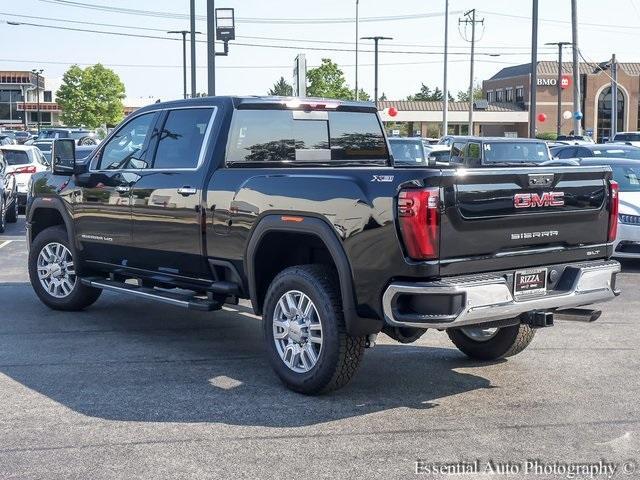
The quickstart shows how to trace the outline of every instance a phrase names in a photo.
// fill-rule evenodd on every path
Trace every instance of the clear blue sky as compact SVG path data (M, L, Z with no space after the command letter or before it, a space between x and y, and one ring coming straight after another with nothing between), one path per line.
M56 0L1 0L0 5L0 42L2 49L0 70L44 68L46 77L56 83L71 63L88 64L100 62L114 69L125 83L128 97L159 97L163 100L180 97L182 92L181 43L176 41L123 37L36 27L7 25L6 20L165 37L164 30L188 29L188 20L107 12L64 5ZM322 57L330 57L341 65L351 87L354 80L354 53L312 51L305 47L354 48L350 44L306 43L297 40L328 42L354 42L354 23L314 24L290 24L243 22L242 18L291 19L347 18L355 16L355 0L241 0L217 0L216 7L235 7L238 19L236 34L242 37L274 37L294 40L280 41L238 37L237 42L299 46L293 49L277 49L232 45L229 58L218 57L217 94L264 94L282 74L290 81L293 59L297 53L306 53L310 66L317 65ZM458 27L459 12L478 7L478 18L485 18L484 27L479 27L478 53L499 53L500 57L477 56L475 79L482 81L504 66L529 62L530 24L529 17L532 3L527 0L450 0L450 51L463 54L450 56L450 88L454 91L467 88L469 75L468 44L461 37ZM444 9L444 0L404 0L400 2L360 0L360 14L363 18L434 13L433 17L388 21L360 22L360 36L381 35L395 37L380 49L405 51L442 52L443 41ZM640 0L579 0L581 29L580 34L581 49L589 60L602 61L615 52L620 61L640 61L636 46L640 38ZM433 87L442 85L442 55L381 53L380 90L391 99L403 98L419 89L420 81ZM556 60L556 50L543 46L545 42L571 41L569 0L540 0L540 59ZM76 3L188 15L189 0L88 0ZM373 53L360 52L360 85L371 94L373 89ZM53 19L116 24L140 29L105 27L58 22ZM198 91L206 91L206 69L198 68ZM205 45L199 45L197 51L199 67L206 66ZM206 0L196 0L198 14L205 15ZM205 33L206 25L199 20L197 28ZM18 15L38 16L45 19L22 18ZM361 50L371 50L371 45L361 44Z

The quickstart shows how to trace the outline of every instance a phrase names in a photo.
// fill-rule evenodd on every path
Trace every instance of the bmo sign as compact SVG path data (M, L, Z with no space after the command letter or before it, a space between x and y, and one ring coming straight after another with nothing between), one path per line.
M557 86L557 78L537 78L537 87L546 87L553 86L551 87ZM564 90L570 87L572 82L572 77L569 75L562 75L560 82L560 88Z

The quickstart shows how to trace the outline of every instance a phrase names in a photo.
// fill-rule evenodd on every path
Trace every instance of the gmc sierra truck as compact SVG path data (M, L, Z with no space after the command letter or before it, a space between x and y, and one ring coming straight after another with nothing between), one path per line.
M615 298L618 263L609 259L617 227L617 186L608 167L552 167L495 163L491 168L395 167L376 108L370 103L271 97L209 97L149 105L129 115L84 163L75 162L73 140L54 140L51 171L33 175L28 202L29 274L35 293L52 309L81 310L96 302L103 289L195 310L211 311L247 298L257 315L261 315L268 358L278 376L290 389L312 395L344 386L353 376L365 351L381 331L403 344L415 341L429 328L446 332L457 348L473 359L484 360L513 356L527 347L538 328L551 326L555 318L594 320L600 312L582 307Z

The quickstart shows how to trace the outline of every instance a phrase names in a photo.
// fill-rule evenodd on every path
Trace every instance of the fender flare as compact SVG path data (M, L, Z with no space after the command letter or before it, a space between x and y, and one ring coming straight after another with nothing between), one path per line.
M255 257L257 250L266 234L274 232L287 232L309 234L317 237L323 242L330 254L338 272L343 309L346 327L349 334L356 336L379 332L382 327L382 322L376 319L361 319L357 313L354 287L351 267L344 249L336 233L326 221L316 217L304 215L295 215L305 218L300 222L293 223L283 221L281 214L268 214L261 218L253 230L246 249L244 263L250 298L256 314L262 315L262 307L258 301L255 270Z
M72 254L76 259L80 259L81 248L78 246L73 223L69 213L61 199L53 197L36 197L31 202L27 210L26 227L27 225L27 241L30 248L34 238L32 232L33 218L37 210L54 210L59 213L64 223L72 250ZM78 267L81 267L81 262L78 262Z

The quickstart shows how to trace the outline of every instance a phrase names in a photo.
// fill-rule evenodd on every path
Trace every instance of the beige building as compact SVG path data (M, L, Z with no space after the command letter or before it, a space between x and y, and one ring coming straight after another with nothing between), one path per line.
M609 138L611 127L611 70L610 61L598 64L580 63L581 111L583 115L582 124L585 131L597 140ZM489 105L502 105L506 102L528 111L530 91L530 64L523 64L502 69L491 78L483 82L483 90ZM640 63L617 63L618 85L618 110L617 131L633 131L640 130L639 120ZM537 64L537 88L536 113L546 115L545 121L536 120L537 133L556 132L557 124L557 84L558 62L542 61ZM563 61L561 97L561 114L567 111L573 112L573 78L572 63ZM561 130L562 134L569 134L573 129L573 121L561 119Z

